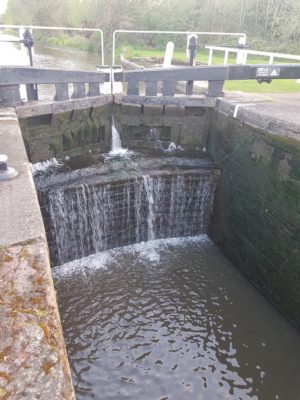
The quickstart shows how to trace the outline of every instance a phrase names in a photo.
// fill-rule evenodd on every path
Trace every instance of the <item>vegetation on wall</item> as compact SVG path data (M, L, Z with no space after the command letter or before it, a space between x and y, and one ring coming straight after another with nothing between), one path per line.
M243 32L247 33L252 48L277 51L292 52L299 53L300 35L300 0L294 0L152 0L13 0L9 0L6 12L1 18L1 23L12 24L24 24L92 28L99 28L103 30L106 38L110 38L106 44L109 48L113 31L119 29L179 30L200 31L212 31ZM166 38L158 35L144 36L138 37L130 36L130 44L139 47L156 47L165 46ZM91 50L98 50L96 39L90 38L90 33L86 33L81 40L81 47ZM51 38L52 42L61 37L60 43L65 40L67 44L73 40L62 35L55 39ZM205 44L214 42L211 38L205 37L200 39ZM128 44L128 37L119 38L119 46L126 38ZM185 45L185 38L176 46Z

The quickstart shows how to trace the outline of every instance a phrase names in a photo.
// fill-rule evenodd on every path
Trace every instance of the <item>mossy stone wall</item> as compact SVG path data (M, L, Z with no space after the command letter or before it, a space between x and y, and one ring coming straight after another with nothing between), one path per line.
M95 150L99 152L106 152L110 147L110 121L112 106L111 104L106 104L101 106L50 114L19 119L20 124L28 156L30 162L35 162L49 159L53 157L57 157L61 158L67 155L70 157L84 154L90 150Z
M154 105L146 105L124 104L120 105L114 104L115 123L121 136L123 146L133 149L151 149L159 147L161 144L164 149L172 142L186 150L202 150L207 144L208 130L211 116L212 108L208 107L186 107Z
M221 249L258 287L296 326L300 328L300 140L284 136L284 125L281 135L270 134L243 124L238 120L221 113L214 111L211 122L208 149L222 172L216 194L210 230L210 235Z

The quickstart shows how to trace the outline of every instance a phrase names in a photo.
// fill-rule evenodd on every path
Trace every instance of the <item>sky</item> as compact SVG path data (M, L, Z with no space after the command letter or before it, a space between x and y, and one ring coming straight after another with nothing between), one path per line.
M7 0L0 0L0 15L4 13L6 8Z

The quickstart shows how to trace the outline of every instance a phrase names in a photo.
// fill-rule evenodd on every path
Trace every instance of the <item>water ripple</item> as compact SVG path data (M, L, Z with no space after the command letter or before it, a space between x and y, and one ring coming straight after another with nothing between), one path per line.
M116 249L57 267L54 272L58 290L59 302L66 342L78 399L185 400L216 400L220 399L241 400L297 400L300 389L300 345L299 336L229 263L206 237L189 239L169 239ZM147 255L147 247L158 254L159 260L151 261Z

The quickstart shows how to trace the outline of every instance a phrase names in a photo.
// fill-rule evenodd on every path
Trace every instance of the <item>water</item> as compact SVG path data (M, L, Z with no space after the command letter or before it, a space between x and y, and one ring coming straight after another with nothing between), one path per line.
M64 47L53 47L35 43L33 61L34 67L55 69L72 70L96 71L96 67L101 64L101 58L99 54L92 53ZM0 42L0 65L29 65L29 60L26 48L21 52L21 46L16 43ZM39 99L53 99L55 92L54 85L38 85L38 91ZM5 39L9 40L14 39L19 39L15 36L7 35L0 32L0 39ZM72 85L69 85L69 93L72 94Z
M298 400L300 389L300 346L299 335L221 254L214 244L203 235L189 239L167 239L116 249L95 255L55 268L54 273L62 322L77 399L119 400L220 400Z
M122 145L120 136L115 125L114 117L112 116L111 130L112 132L112 141L111 150L109 154L112 155L121 155L126 153L127 151L127 149L122 148Z
M122 171L109 174L90 177L86 175L80 182L64 181L60 186L48 187L39 193L44 219L46 223L48 240L52 262L56 265L91 254L114 247L143 241L169 237L188 236L206 232L215 186L215 180L210 170L195 170L177 172L164 170L150 173Z
M71 70L82 70L95 71L97 66L101 64L101 58L99 54L92 53L70 48L49 46L41 44L35 44L34 49L34 56L33 58L34 66L42 68L47 68ZM29 61L26 50L21 53L21 47L18 43L0 42L0 64L11 65L29 65ZM0 39L14 40L19 38L18 37L4 34L0 32Z

